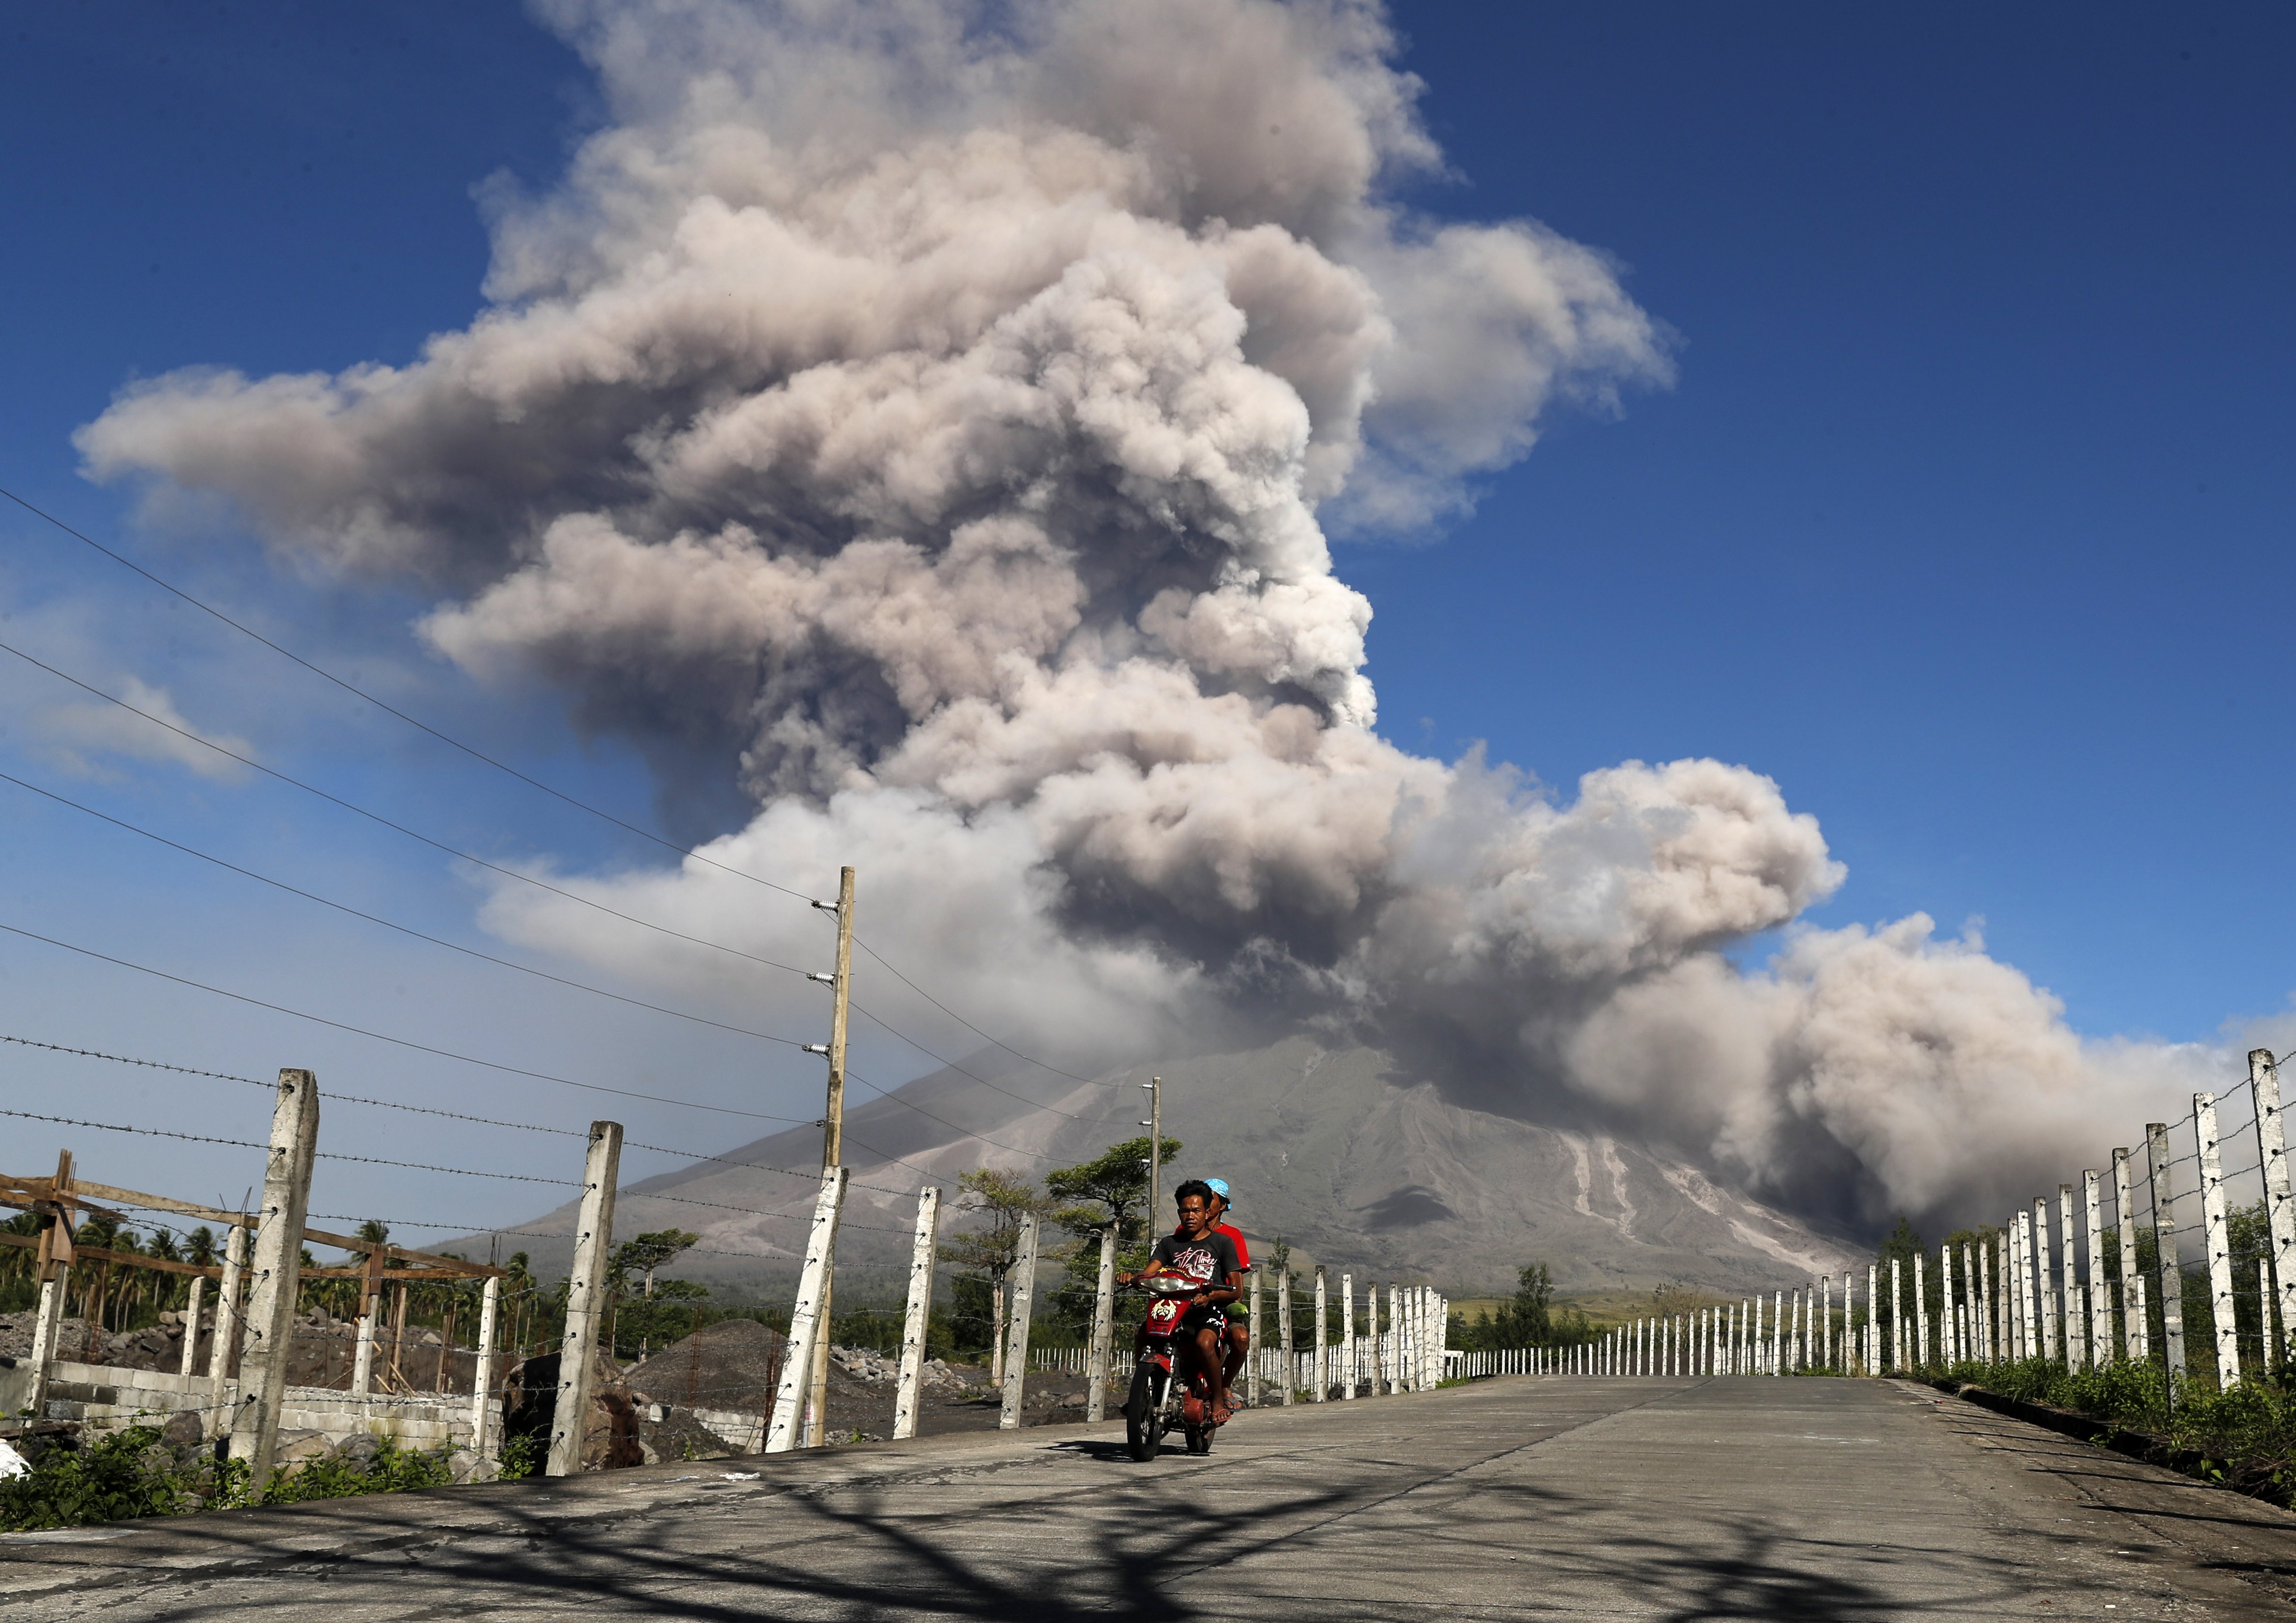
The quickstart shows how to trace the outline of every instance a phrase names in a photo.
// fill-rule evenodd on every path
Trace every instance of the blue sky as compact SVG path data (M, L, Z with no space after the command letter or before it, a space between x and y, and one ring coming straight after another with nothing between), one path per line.
M2080 1031L2199 1038L2287 1006L2290 861L2291 406L2290 19L2276 8L1396 8L1455 177L1414 187L1418 206L1465 218L1529 215L1618 258L1634 297L1677 334L1676 385L1631 396L1617 420L1568 416L1431 544L1347 546L1341 572L1375 602L1372 671L1390 737L1447 757L1474 741L1558 788L1620 758L1711 755L1759 768L1819 820L1851 878L1818 921L1982 917L1989 947L2062 996ZM652 787L626 750L575 741L547 693L485 694L417 651L406 627L423 604L275 571L258 553L137 527L126 493L81 480L69 438L131 379L207 362L258 373L402 359L476 310L488 242L473 189L498 172L541 186L600 114L578 61L510 4L381 9L94 4L22 12L1 61L0 482L476 742L639 820L655 816ZM514 1009L522 1063L646 1080L699 1074L728 1106L808 1116L819 1069L597 1011L275 897L0 785L0 919L272 998L484 1052ZM250 739L265 759L487 853L636 863L644 851L324 689L29 517L0 512L0 636L99 681L161 684L202 727ZM472 943L474 891L438 858L270 784L119 757L61 763L51 717L73 696L22 670L0 673L0 767L234 859ZM16 943L0 947L9 1031L250 1073L290 1062L434 1101L476 1098L469 1072ZM259 1138L256 1095L0 1054L0 1094L29 1110ZM167 1160L142 1140L102 1152L144 1176L227 1179L245 1160ZM659 1140L705 1150L750 1135L724 1119L660 1112ZM455 1221L524 1215L531 1193L455 1189ZM343 1209L411 1187L334 1171ZM375 1120L377 1152L423 1160L397 1122ZM558 1094L549 1106L578 1127L592 1103Z

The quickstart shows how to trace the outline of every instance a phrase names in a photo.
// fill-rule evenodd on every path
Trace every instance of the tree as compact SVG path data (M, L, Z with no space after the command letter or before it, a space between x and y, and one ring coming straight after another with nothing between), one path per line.
M1512 1299L1501 1307L1492 1326L1499 1347L1546 1346L1552 1334L1551 1307L1554 1290L1550 1268L1543 1261L1523 1265L1518 1271L1518 1286Z
M641 1357L648 1354L654 1340L674 1340L693 1331L695 1314L692 1305L708 1297L707 1287L687 1281L661 1281L663 1292L658 1303L656 1271L697 1242L700 1237L696 1233L674 1228L644 1234L616 1247L609 1260L609 1295L617 1303L611 1334L617 1349L626 1337L636 1336ZM634 1275L643 1283L638 1301L625 1303Z
M989 1168L960 1174L959 1210L988 1218L987 1228L954 1235L940 1246L940 1258L957 1266L987 1290L988 1299L988 1330L993 1378L1002 1379L1005 1286L1017 1260L1021 1218L1025 1215L1046 1216L1052 1203L1027 1180ZM961 1277L959 1300L964 1297Z
M675 1228L639 1234L636 1239L617 1246L610 1260L608 1274L617 1291L626 1288L631 1274L642 1275L644 1298L654 1297L656 1270L699 1242L698 1234Z
M1145 1209L1149 1193L1149 1138L1144 1135L1113 1144L1092 1161L1048 1173L1045 1184L1051 1200L1067 1203L1053 1213L1054 1221L1079 1237L1094 1237L1112 1223L1117 1226L1120 1266L1136 1267L1144 1264L1153 1225ZM1183 1148L1180 1141L1167 1137L1160 1142L1159 1164L1169 1165Z

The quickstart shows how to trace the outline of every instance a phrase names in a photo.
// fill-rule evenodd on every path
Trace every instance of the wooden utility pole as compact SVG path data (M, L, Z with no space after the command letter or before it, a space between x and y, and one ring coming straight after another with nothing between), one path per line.
M1164 1222L1160 1210L1160 1077L1156 1077L1142 1086L1151 1094L1151 1118L1140 1125L1150 1127L1151 1149L1148 1161L1149 1176L1148 1234L1151 1248L1168 1230L1159 1225Z
M834 906L815 902L814 907L833 911L838 921L834 970L828 977L815 973L811 979L828 980L833 993L830 1038L826 1045L807 1046L826 1056L828 1071L824 1115L824 1172L841 1164L842 1111L845 1079L856 872L850 865L841 868L838 899ZM820 1446L825 1439L828 1355L833 1290L833 1274L825 1270L820 1284L817 1334L814 1343L803 1440L804 1447Z

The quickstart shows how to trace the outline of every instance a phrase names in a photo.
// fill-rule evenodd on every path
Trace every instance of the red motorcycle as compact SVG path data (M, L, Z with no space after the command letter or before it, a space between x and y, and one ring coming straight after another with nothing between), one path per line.
M1157 1458L1163 1437L1176 1427L1183 1432L1187 1454L1202 1455L1210 1450L1214 1389L1201 1370L1192 1371L1185 1383L1175 1379L1176 1338L1191 1300L1203 1287L1201 1282L1178 1274L1157 1273L1141 1276L1136 1287L1150 1298L1144 1326L1144 1344L1138 1356L1125 1409L1128 1450L1136 1460L1144 1462Z

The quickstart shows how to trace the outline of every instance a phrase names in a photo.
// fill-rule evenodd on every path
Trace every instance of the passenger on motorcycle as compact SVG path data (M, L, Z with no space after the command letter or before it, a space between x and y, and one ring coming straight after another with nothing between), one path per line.
M1212 1425L1225 1424L1232 1412L1223 1342L1226 1327L1225 1307L1236 1299L1242 1270L1233 1242L1210 1225L1211 1191L1204 1182L1191 1179L1174 1191L1179 1227L1158 1242L1148 1269L1119 1275L1119 1283L1132 1284L1145 1273L1178 1273L1199 1284L1174 1339L1176 1350L1193 1358L1193 1366L1212 1389Z
M1250 1331L1248 1314L1241 1299L1226 1310L1226 1339L1225 1378L1232 1392L1236 1377L1244 1366L1249 1353ZM1228 1238L1234 1247L1240 1269L1248 1272L1252 1266L1245 1236L1226 1220L1231 1204L1229 1184L1223 1179L1215 1177L1203 1180L1212 1194L1213 1203L1208 1218L1214 1230Z

